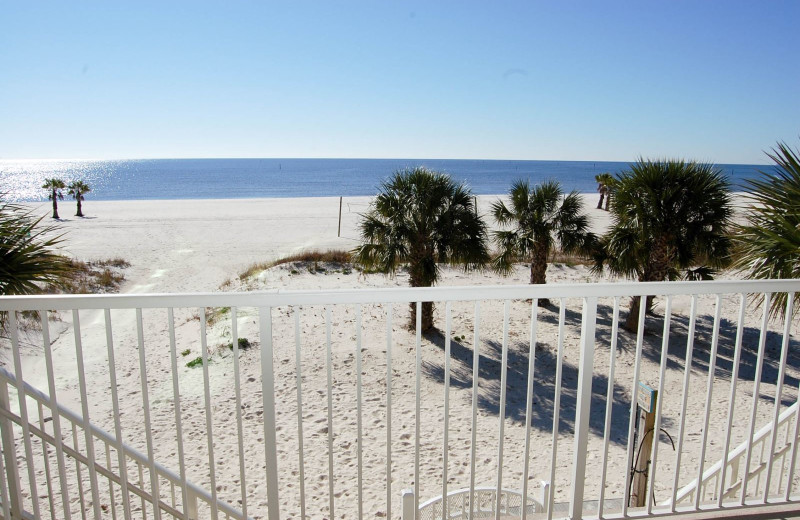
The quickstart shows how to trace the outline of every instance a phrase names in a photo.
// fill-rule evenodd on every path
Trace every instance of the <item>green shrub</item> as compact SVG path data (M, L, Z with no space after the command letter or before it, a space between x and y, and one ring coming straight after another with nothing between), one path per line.
M200 366L202 366L203 360L202 362L202 357L198 356L193 360L190 361L185 365L189 368L194 368Z
M239 338L238 341L238 346L240 350L247 350L251 348L252 346L251 342L246 338ZM229 343L225 345L229 350L233 350L233 344L234 343L230 342Z

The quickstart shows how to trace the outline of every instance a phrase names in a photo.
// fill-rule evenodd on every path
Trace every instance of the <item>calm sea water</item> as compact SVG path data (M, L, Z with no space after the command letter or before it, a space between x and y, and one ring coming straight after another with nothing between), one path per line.
M628 163L616 162L556 161L454 160L382 159L158 159L152 160L73 161L0 161L0 194L13 201L37 201L46 199L47 193L40 187L46 178L59 177L67 181L81 179L93 188L87 199L97 200L187 199L285 197L346 196L374 195L380 183L398 169L420 165L449 173L455 180L467 182L475 194L504 194L513 181L522 178L534 183L549 179L558 179L566 190L595 192L594 175L605 172L615 173L628 168ZM759 170L769 170L767 165L717 165L728 177L736 189L744 179L756 177Z

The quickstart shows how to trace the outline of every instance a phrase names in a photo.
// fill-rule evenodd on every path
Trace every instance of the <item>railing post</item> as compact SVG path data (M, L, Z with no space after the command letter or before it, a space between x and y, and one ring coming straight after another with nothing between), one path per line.
M573 520L583 518L583 506L589 422L589 416L592 393L592 382L597 310L597 297L585 297L583 303L580 348L580 353L574 438L574 444L572 472L572 491L570 499L569 516Z
M415 496L413 490L409 489L402 490L402 520L415 520Z
M0 422L2 433L3 454L5 459L6 473L11 513L12 518L22 518L22 498L19 487L19 475L17 467L15 442L13 432L13 423L8 417L0 417ZM3 378L0 378L0 409L7 412L11 412L7 381Z
M186 489L186 495L187 503L184 507L185 511L187 515L190 520L198 520L198 504L197 495L194 494L191 489Z
M273 362L273 345L271 307L263 307L259 309L260 325L262 388L263 418L266 472L268 520L280 520L280 508L278 488L277 445L275 426L275 386Z
M541 487L541 502L543 509L542 513L546 513L548 510L550 502L549 500L550 486L550 482L545 480L540 481Z

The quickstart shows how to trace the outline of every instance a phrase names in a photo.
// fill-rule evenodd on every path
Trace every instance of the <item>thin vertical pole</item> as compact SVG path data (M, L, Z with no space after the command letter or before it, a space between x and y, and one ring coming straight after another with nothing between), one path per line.
M692 294L689 326L687 334L687 345L685 359L682 402L680 415L678 439L671 503L671 511L676 512L676 501L680 475L682 451L685 427L686 421L685 421L688 398L688 391L690 379L693 354L694 339L696 326L697 300L697 296Z
M637 406L639 379L641 364L647 296L640 297L640 305L637 329L636 352L635 357L634 370L631 393L627 454L627 459L625 468L626 474L626 481L624 495L624 500L622 506L622 515L627 517L630 498L630 492L631 484L635 437L634 435L637 416Z
M787 359L789 347L789 340L791 329L793 300L794 294L790 292L787 296L787 303L785 313L785 321L782 342L779 370L776 393L774 401L773 419L766 471L765 482L765 486L763 498L764 504L768 501L774 458L775 448L778 432L778 423L781 407L781 403Z
M477 420L479 383L480 339L479 327L480 323L480 302L476 300L474 314L473 350L472 385L472 410L471 433L470 462L470 468L469 515L468 519L472 520L475 509L475 476L477 437Z
M341 237L341 231L342 211L343 198L344 197L340 196L339 205L339 213L338 226L337 237Z
M500 401L499 406L498 444L496 501L495 516L496 520L500 520L501 510L502 485L503 467L504 443L504 431L507 391L507 375L508 353L510 310L510 300L504 300L504 307L503 334L502 343L501 366Z
M726 428L726 434L723 452L723 461L720 473L720 486L717 504L718 507L722 507L724 497L726 476L728 464L727 458L729 451L733 418L735 410L735 399L741 355L746 302L745 294L740 294L740 305L738 317L736 338L734 346L734 356L732 370L727 423ZM735 474L732 478L736 478Z
M158 474L156 473L150 414L149 396L145 352L143 329L142 309L137 307L136 311L137 331L139 353L140 369L140 376L145 426L148 462L151 482L152 500L154 515L155 520L161 519L160 508L160 498ZM205 322L205 316L203 316L203 325Z
M415 423L415 441L414 464L414 518L417 514L419 505L419 473L420 451L421 419L421 370L422 362L421 339L421 328L422 302L416 302L416 324L415 322L416 338L415 383L415 414L416 418Z
M363 413L362 402L362 339L362 307L360 303L356 308L356 370L357 374L356 378L357 410L357 465L358 513L359 520L363 518L363 460L362 417ZM418 458L417 460L416 472L415 481L418 479Z
M391 518L392 514L392 495L391 490L392 476L392 430L391 426L392 414L392 325L393 317L391 304L387 304L386 321L386 362L387 366L386 379L386 417L387 421L386 440L386 475L387 485L386 490L387 518Z
M451 302L447 300L446 305L445 358L444 391L443 443L443 447L442 456L443 460L442 479L442 520L447 520L448 502L448 466L449 444L449 397L450 375L451 339Z
M603 518L608 457L608 450L610 439L610 434L614 395L615 375L615 366L618 337L619 313L619 297L615 297L613 307L612 327L611 336L610 355L607 393L606 398L606 403L601 473L600 493L598 503L598 517Z
M264 307L259 309L261 350L262 390L264 436L267 492L268 520L280 520L280 511L278 480L277 447L275 427L275 404L274 369L271 307Z
M521 519L526 520L527 516L529 468L531 428L535 361L538 318L537 320L538 299L534 298L531 305L530 332L528 375L526 389L525 441L524 446L522 488L522 502Z
M243 517L247 518L247 495L244 442L244 436L242 418L240 367L239 356L240 354L238 328L238 313L236 307L231 307L231 328L232 344L234 357L233 361L234 371L234 381L236 412L240 481L240 490L242 502L242 513ZM302 455L302 436L300 436L300 450ZM301 497L302 495L302 482L301 480ZM301 476L302 474L302 464L301 466Z
M48 447L47 442L43 436L41 439L41 446L42 450L45 473L47 491L47 495L51 518L55 520L55 509L53 495L52 480L50 470ZM44 419L43 406L41 402L38 402L38 416L39 428L43 434L46 434ZM109 487L111 483L109 479Z
M328 430L327 434L328 454L328 479L329 503L330 519L335 518L334 473L333 438L333 409L332 388L333 384L332 369L331 321L331 314L330 307L325 307L326 340L327 398L327 418Z
M54 441L57 458L57 466L61 490L62 502L62 508L66 520L71 520L71 515L68 486L66 472L66 464L64 456L61 428L61 417L59 412L54 375L54 370L52 356L52 349L50 339L48 317L47 311L41 311L41 317L42 335L45 358L48 386L50 394L49 403L53 425L54 435ZM112 395L116 395L116 387L112 386Z
M570 499L570 518L579 519L583 517L583 509L586 468L586 459L590 419L589 415L592 395L592 382L596 331L597 297L588 297L583 299L583 307L580 344L581 348L580 353L575 424L575 435L573 455L573 472L572 476L573 490Z
M177 351L174 321L174 312L173 308L168 308L168 322L170 349L170 358L172 375L174 408L176 429L177 448L179 463L179 472L181 483L182 502L183 516L184 520L190 520L188 508L189 499L185 463L185 456L183 443L182 418L178 368L177 359Z
M300 321L301 317L301 311L299 307L295 307L294 312L296 369L297 408L298 442L299 484L300 495L301 519L306 519L304 463L304 444L303 425L302 378L302 360L301 337ZM360 451L360 438L358 447ZM242 516L247 516L245 511ZM360 466L359 468L359 479L360 477Z
M747 446L745 458L744 473L741 490L740 505L744 505L746 499L746 495L752 455L753 438L759 397L759 391L763 368L764 354L766 339L768 331L767 328L769 320L769 309L771 301L771 293L764 293L763 312L756 367L754 377L753 400L747 437L746 438Z
M23 499L19 488L20 480L16 454L16 444L14 438L12 420L0 416L0 423L4 427L0 429L0 436L2 443L3 458L5 462L5 468L0 468L3 478L2 487L3 495L4 517L9 518L22 518ZM10 411L10 401L8 391L8 385L6 379L0 379L0 409ZM8 488L8 497L5 493ZM8 477L6 482L6 472ZM13 310L9 314L13 314Z
M697 491L695 495L695 509L699 509L701 500L705 493L703 486L703 477L708 431L709 420L712 403L713 387L716 368L716 362L718 349L719 331L721 315L721 307L722 303L720 295L716 295L716 301L711 350L708 371L706 398L703 427L703 432L701 440L701 449L698 462Z
M666 367L669 349L670 331L672 307L672 295L666 296L666 307L664 316L662 346L658 388L658 396L656 400L656 413L654 429L651 438L653 440L648 490L651 492L645 497L648 515L652 513L653 499L653 490L654 490L658 451L658 441L661 427L662 409L666 371Z
M35 518L41 518L39 505L38 503L39 497L37 486L31 441L27 405L27 397L24 387L24 380L23 376L18 334L18 327L16 311L8 311L9 327L11 331L12 353L15 372L16 384L20 413L21 425L23 432L23 441L28 472L29 482L34 513ZM15 452L13 441L9 445L13 454ZM16 460L12 463L16 466ZM9 466L13 465L9 462Z
M560 416L560 407L562 380L565 313L565 298L560 298L559 317L557 357L556 375L554 385L553 423L552 432L552 440L549 484L550 482L550 491L548 496L547 513L547 519L552 520L553 516L553 509L555 490L555 477L557 457L558 436Z

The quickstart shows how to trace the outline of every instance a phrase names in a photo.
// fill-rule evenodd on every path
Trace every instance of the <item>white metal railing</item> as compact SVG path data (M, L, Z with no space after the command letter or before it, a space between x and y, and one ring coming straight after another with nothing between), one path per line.
M70 518L207 518L381 516L400 518L403 510L420 511L419 496L448 497L459 487L475 502L489 483L495 519L508 513L525 519L532 509L505 507L510 487L523 504L531 504L529 479L545 480L550 488L540 507L553 519L555 500L566 501L570 518L585 517L584 501L596 500L600 517L632 517L640 515L795 500L798 417L783 401L797 399L797 385L787 388L784 381L799 369L789 363L791 317L774 332L767 312L773 292L789 292L787 316L800 281L742 281L465 287L165 295L0 297L0 311L8 313L7 369L0 371L0 482L3 517ZM642 512L629 506L638 384L646 371L662 397L676 389L673 401L658 399L656 431L677 417L677 449L674 455L653 442L648 489L672 497L665 506L650 495ZM664 316L647 318L663 325L663 332L646 329L643 311L635 334L619 332L620 307L625 296L663 296ZM424 337L420 330L421 302L444 302L439 308L442 336ZM746 439L719 468L705 468L705 459L721 447L709 443L709 430L718 429L724 455L734 438ZM698 425L685 421L698 369L706 384ZM761 325L749 327L745 310L749 295L764 295ZM758 336L751 374L740 374L748 334ZM25 371L40 355L22 351L30 338L39 338L45 366L39 371ZM406 331L394 321L411 303L417 310L416 330ZM184 368L178 345L199 349L200 368ZM21 328L18 313L39 313L40 331ZM766 350L768 334L780 336L780 360ZM751 403L744 421L741 390L752 379ZM232 356L214 353L213 338L231 342ZM687 470L701 482L700 492L685 494ZM258 347L253 353L239 351L239 338L248 335ZM727 383L729 400L717 405L712 390ZM558 301L557 311L538 309L539 297ZM76 378L60 372L65 359L74 364ZM611 497L623 502L619 512L604 506ZM730 353L730 372L722 371L723 351ZM122 413L134 399L141 413ZM309 378L326 381L318 395ZM413 482L414 489L399 501L401 488ZM685 342L685 358L670 353ZM699 352L698 340L711 349ZM681 375L683 385L668 381ZM215 326L209 316L223 316Z

